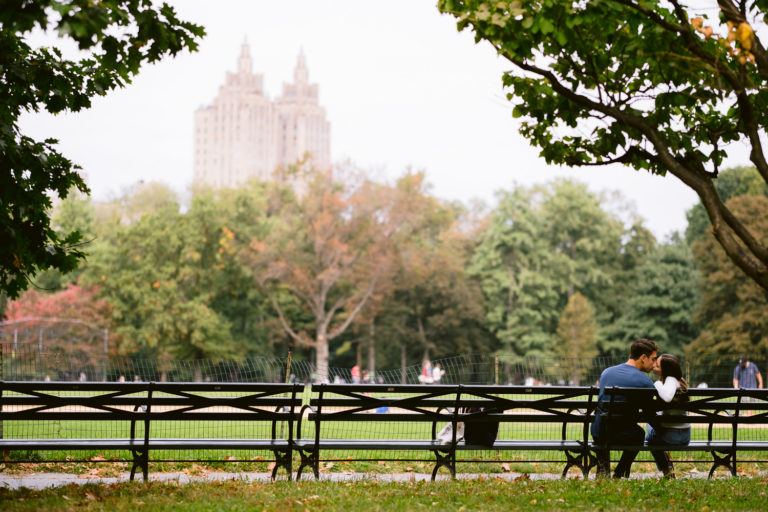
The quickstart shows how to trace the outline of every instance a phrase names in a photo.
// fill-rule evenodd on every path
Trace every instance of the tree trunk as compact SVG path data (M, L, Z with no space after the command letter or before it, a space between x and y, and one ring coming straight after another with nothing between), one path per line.
M368 347L367 353L368 365L368 369L370 377L372 383L376 383L376 358L375 335L375 326L374 322L370 322L370 327L368 339Z
M316 381L320 383L324 382L328 382L329 368L329 345L327 335L324 333L318 333L316 337Z
M202 382L203 380L203 375L201 363L200 361L195 361L194 368L194 382Z
M356 354L355 361L357 366L361 368L363 368L363 346L362 341L358 341L356 344Z
M400 347L401 351L400 357L401 369L401 384L407 384L407 360L406 347L403 343Z
M430 360L430 345L427 340L425 330L422 322L421 317L417 317L417 322L418 332L419 338L424 348L424 351L422 359L422 363L426 362Z

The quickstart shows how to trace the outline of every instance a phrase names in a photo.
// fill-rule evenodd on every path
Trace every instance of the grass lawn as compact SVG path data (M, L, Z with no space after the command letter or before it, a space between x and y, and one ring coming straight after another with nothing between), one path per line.
M717 480L690 480L580 481L576 480L550 481L519 480L510 483L495 479L433 483L423 482L401 483L362 482L252 483L241 482L171 484L167 483L98 485L74 485L37 491L0 489L0 503L3 511L74 510L80 512L97 510L134 511L172 510L179 511L313 510L483 510L675 510L715 511L720 510L765 510L768 499L768 478L740 478Z

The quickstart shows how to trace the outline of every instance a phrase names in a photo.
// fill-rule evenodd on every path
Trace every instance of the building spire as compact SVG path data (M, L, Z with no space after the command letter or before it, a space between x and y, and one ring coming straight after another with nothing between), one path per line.
M302 48L301 48L297 59L297 63L294 72L294 83L299 84L307 84L309 80L308 77L308 71L306 65L305 56Z
M246 36L241 46L241 50L240 55L238 61L238 74L252 74L252 62L250 52L250 48Z

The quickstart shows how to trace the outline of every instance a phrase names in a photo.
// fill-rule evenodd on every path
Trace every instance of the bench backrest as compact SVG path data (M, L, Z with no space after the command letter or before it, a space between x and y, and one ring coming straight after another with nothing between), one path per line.
M290 411L300 406L303 386L298 384L211 383L108 383L26 382L0 382L0 419L35 420L53 419L62 420L77 420L160 419L164 420L217 419L226 414L226 418L232 420L241 419L246 420L258 418L273 419L288 415Z
M688 401L664 402L658 395L655 389L641 388L627 388L613 387L605 389L605 398L601 408L604 417L629 417L638 421L658 421L658 413L665 412L664 422L673 423L708 424L768 424L768 390L748 389L695 388L688 390ZM680 411L680 414L670 414L670 411Z
M318 439L327 435L331 436L341 431L323 426L335 422L431 422L433 439L438 426L450 422L547 423L562 424L564 439L566 427L578 425L577 439L586 438L597 398L597 387L536 387L514 386L446 385L371 385L321 384L312 386L309 420L314 422L314 436Z

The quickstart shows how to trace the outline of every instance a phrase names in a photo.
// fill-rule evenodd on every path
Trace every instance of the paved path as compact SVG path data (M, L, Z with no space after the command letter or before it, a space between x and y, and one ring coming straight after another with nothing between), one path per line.
M100 477L89 474L79 475L63 473L45 473L9 474L0 472L0 487L15 489L23 487L36 489L73 484L86 484L90 483L111 484L129 481L129 473L125 472L115 477ZM242 472L227 472L209 471L195 475L190 475L182 472L150 473L150 481L176 482L181 484L192 482L210 482L232 480L242 480L248 482L265 482L270 480L270 473ZM383 474L340 472L321 474L321 480L340 481L371 480L375 481L392 482L430 481L430 473L393 473ZM519 473L496 473L492 474L458 474L459 479L497 478L510 481L523 478L529 478L533 480L545 480L560 479L560 474L543 473L526 475ZM678 476L686 478L707 478L707 472L693 471ZM636 479L659 478L657 473L638 473L631 476ZM447 475L441 475L439 480L448 480ZM305 476L303 481L312 481ZM140 475L137 481L141 481Z

